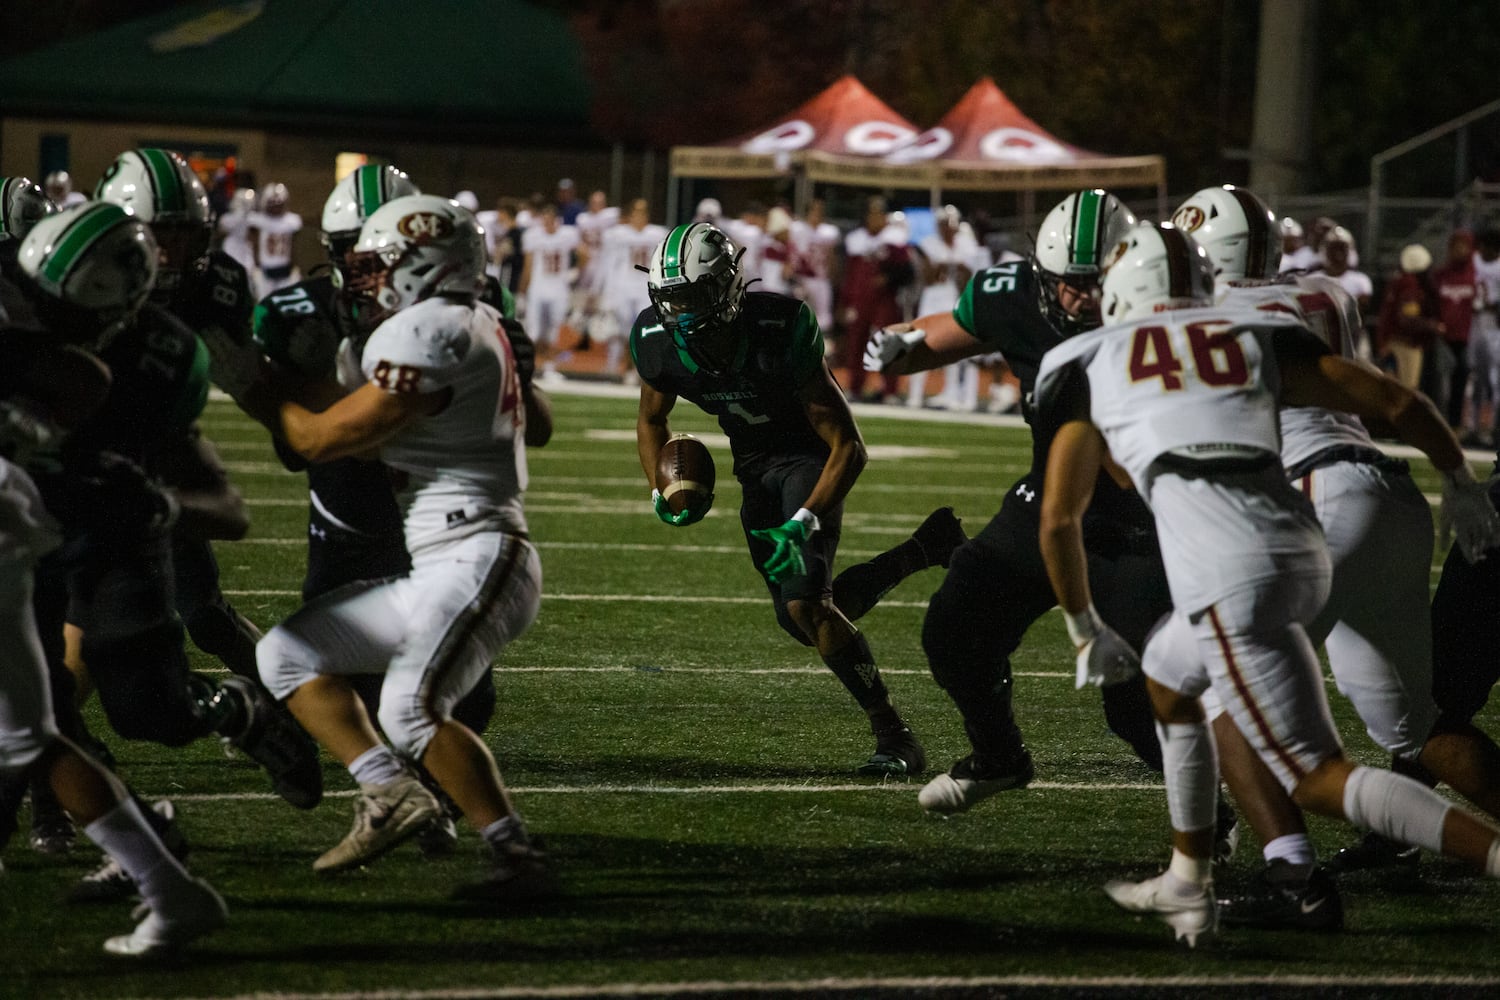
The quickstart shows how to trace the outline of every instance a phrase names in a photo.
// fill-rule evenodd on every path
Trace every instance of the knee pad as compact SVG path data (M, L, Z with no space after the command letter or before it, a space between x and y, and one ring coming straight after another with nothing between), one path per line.
M1156 728L1160 741L1167 779L1168 806L1173 829L1185 832L1207 829L1214 826L1216 819L1218 780L1218 764L1216 748L1208 722L1194 723L1157 723Z
M388 690L382 694L377 721L396 755L414 762L420 761L436 731L438 721L416 693L409 694L395 693Z
M1443 824L1451 804L1436 793L1410 778L1377 768L1355 767L1346 779L1343 796L1343 811L1349 822L1361 828L1375 831L1391 839L1435 852L1441 852Z
M323 660L317 650L287 629L277 626L263 636L256 646L256 663L262 684L276 699L284 701L301 686L319 675L318 667Z

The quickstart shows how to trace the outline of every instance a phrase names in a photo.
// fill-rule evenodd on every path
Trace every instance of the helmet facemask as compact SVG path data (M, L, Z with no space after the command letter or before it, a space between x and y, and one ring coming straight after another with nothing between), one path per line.
M1040 308L1050 323L1067 338L1099 327L1103 323L1100 309L1101 293L1101 273L1097 268L1073 273L1055 274L1044 269L1033 255L1032 262L1039 279Z
M149 225L158 247L158 267L151 298L158 302L167 302L176 294L182 283L182 275L208 254L212 235L210 230L194 222L154 222Z

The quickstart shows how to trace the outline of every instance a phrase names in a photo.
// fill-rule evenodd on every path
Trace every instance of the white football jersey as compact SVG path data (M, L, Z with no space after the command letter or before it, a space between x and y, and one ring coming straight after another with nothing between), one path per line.
M799 220L793 223L791 232L792 244L802 258L804 266L817 278L828 279L832 272L833 255L842 241L842 236L838 228L830 223L824 222L814 227Z
M668 236L668 231L660 225L649 224L638 230L626 223L612 227L604 233L602 246L603 264L603 295L611 301L627 301L645 297L647 276L640 268L649 267L653 250Z
M573 275L572 255L580 243L580 234L576 226L560 225L550 234L543 226L534 227L525 231L522 238L522 252L532 258L530 281L533 286L537 284L567 284Z
M292 258L292 248L293 238L303 227L302 219L297 213L289 212L274 216L259 212L251 212L248 218L248 225L257 231L259 262L261 269L272 269L291 266Z
M741 219L723 220L721 227L744 252L740 260L742 271L748 276L759 276L762 272L762 254L768 237L761 227Z
M1239 308L1206 307L1165 312L1075 337L1050 350L1043 358L1036 389L1039 406L1068 406L1068 394L1087 390L1086 400L1073 400L1072 405L1087 405L1090 419L1104 437L1113 456L1149 503L1153 462L1170 452L1194 460L1280 452L1276 366L1270 338L1282 332L1312 339L1296 316ZM1086 377L1086 384L1068 384L1070 375Z
M1476 253L1472 257L1475 276L1475 311L1473 321L1475 331L1484 334L1500 328L1500 319L1495 311L1480 308L1500 305L1500 257L1493 261L1486 261L1480 254Z
M453 398L443 410L409 425L381 447L381 459L408 480L396 490L405 512L406 543L414 556L425 545L497 526L513 534L526 532L522 498L528 480L524 441L524 410L513 355L496 311L486 304L466 305L439 296L405 308L377 327L362 347L361 366L365 379L390 393L431 393L451 388Z
M1361 323L1359 309L1350 295L1334 280L1318 273L1265 281L1232 282L1218 289L1220 301L1230 306L1247 307L1295 316L1333 352L1349 360L1357 360L1357 346ZM1371 448L1375 447L1362 422L1352 414L1315 407L1286 407L1282 412L1282 462L1289 469L1331 446L1350 445Z
M574 223L579 233L581 247L587 254L581 269L580 286L593 293L599 290L603 270L601 262L604 232L620 223L620 208L611 206L596 212L585 211L579 214Z

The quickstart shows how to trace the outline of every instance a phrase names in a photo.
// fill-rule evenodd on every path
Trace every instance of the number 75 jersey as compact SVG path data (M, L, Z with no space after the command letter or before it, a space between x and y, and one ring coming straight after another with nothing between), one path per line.
M1101 431L1115 460L1129 473L1138 490L1149 499L1152 464L1168 453L1197 460L1275 454L1280 450L1277 350L1293 349L1317 355L1327 350L1295 317L1251 309L1205 307L1165 312L1074 338L1046 353L1038 376L1038 407L1059 422L1085 418Z

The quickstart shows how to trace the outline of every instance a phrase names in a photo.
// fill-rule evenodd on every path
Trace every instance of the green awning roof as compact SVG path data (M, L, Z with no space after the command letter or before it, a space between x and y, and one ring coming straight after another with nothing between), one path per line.
M545 139L588 138L589 99L581 47L566 19L556 11L518 0L444 0L435 4L386 0L257 0L232 4L220 0L181 7L0 63L0 114L159 120L218 125L334 127L449 133L456 139L497 135L521 145Z

